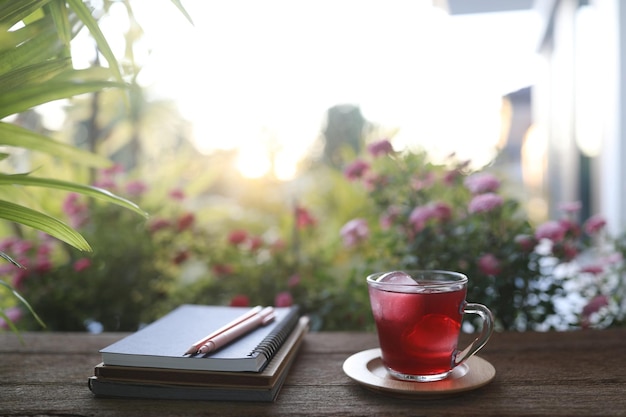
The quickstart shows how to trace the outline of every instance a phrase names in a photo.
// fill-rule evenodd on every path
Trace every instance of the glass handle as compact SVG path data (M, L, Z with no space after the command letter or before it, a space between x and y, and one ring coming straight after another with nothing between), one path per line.
M454 366L459 365L479 351L487 342L493 332L494 326L494 320L491 311L485 306L481 304L471 303L467 303L464 308L464 313L475 314L481 317L482 321L482 326L480 334L475 338L469 346L462 351L457 353L454 360Z

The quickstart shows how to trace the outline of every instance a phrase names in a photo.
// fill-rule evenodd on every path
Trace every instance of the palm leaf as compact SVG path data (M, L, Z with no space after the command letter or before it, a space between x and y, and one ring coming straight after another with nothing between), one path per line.
M128 200L101 188L54 179L33 177L28 175L20 174L12 175L0 174L0 186L5 185L12 185L35 186L59 189L67 191L79 193L91 197L103 200L107 202L115 204L131 210L147 218L148 214L140 208L134 203Z
M36 151L59 157L74 162L79 163L85 166L98 167L105 167L111 164L110 160L103 156L92 153L70 145L55 141L47 137L16 125L0 122L0 145L19 147Z
M52 0L20 0L18 1L5 1L0 4L0 25L10 27L12 26L21 20L29 16L40 9Z
M183 6L180 0L171 0L172 2L186 18L193 26L193 22L191 17Z
M71 59L66 58L64 59L57 59L49 60L35 64L25 66L0 75L0 91L7 91L25 85L44 82L52 78L62 72L71 69Z
M67 2L69 6L90 31L91 35L95 40L100 51L108 62L110 68L118 81L122 82L122 77L119 68L120 68L117 60L104 36L101 31L96 20L92 16L89 10L81 0L68 0Z
M69 244L80 250L87 251L91 251L91 248L85 239L76 231L66 224L55 218L43 213L36 211L24 206L19 205L6 201L0 200L0 218L11 221L40 230Z
M0 54L0 75L25 66L43 62L49 59L57 58L62 49L63 45L55 35L55 28L51 19L42 19L15 32L7 32L2 36L16 45L12 48L3 50Z
M42 319L38 316L31 306L23 296L14 288L9 284L1 280L0 281L0 285L5 287L25 306L34 317L41 326L45 328L46 326ZM0 311L0 313L5 320L15 333L17 330L12 323L4 313Z
M88 81L84 82L68 81L52 81L41 84L28 85L18 89L14 89L6 92L0 96L0 119L10 115L26 111L38 105L64 98L68 98L77 95L99 91L103 89L114 87L123 88L124 84L106 81Z

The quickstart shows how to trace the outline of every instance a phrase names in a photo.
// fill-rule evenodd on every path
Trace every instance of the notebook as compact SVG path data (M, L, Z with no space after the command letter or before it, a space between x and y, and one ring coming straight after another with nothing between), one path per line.
M277 398L304 338L308 330L309 321L308 317L301 317L293 331L262 372L223 372L125 367L98 364L95 368L95 375L87 379L91 391L98 397L152 398L165 399L239 401L273 401Z
M206 355L189 356L184 354L190 345L245 313L249 308L239 307L193 305L182 305L156 321L132 334L100 350L103 364L107 365L195 370L240 372L244 371L259 372L265 367L273 355L280 347L298 322L299 315L298 306L275 308L275 319L267 325L258 328L216 351Z
M107 365L100 363L94 367L94 376L102 380L113 380L140 383L169 384L224 387L228 386L245 387L270 387L274 386L279 376L284 370L289 355L294 351L298 350L304 336L308 332L309 318L304 316L299 319L299 322L269 363L261 372L233 372L188 370Z

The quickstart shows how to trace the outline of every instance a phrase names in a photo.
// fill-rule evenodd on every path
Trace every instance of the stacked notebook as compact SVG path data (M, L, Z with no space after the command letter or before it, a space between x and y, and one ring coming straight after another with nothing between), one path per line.
M300 315L297 307L274 308L273 320L266 324L261 325L213 351L205 354L186 354L191 345L213 332L222 329L251 309L237 307L182 305L153 323L101 350L102 362L95 366L94 375L88 379L89 388L96 396L165 399L247 401L274 401L283 385L290 367L308 329L308 318Z

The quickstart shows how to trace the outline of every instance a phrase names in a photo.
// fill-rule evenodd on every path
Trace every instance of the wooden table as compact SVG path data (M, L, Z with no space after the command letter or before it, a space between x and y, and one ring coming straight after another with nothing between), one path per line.
M159 416L185 415L190 416L297 416L304 415L327 416L440 416L445 415L476 416L626 416L626 328L599 331L581 331L565 333L495 333L480 355L495 366L498 374L490 384L459 396L434 400L414 400L398 399L366 390L346 376L341 368L344 360L354 353L377 346L376 335L365 333L311 333L307 337L276 403L194 402L180 401L121 399L96 399L86 386L86 378L93 374L93 366L100 360L99 349L124 336L120 334L23 333L24 346L13 333L0 333L0 416L114 416L118 415Z

